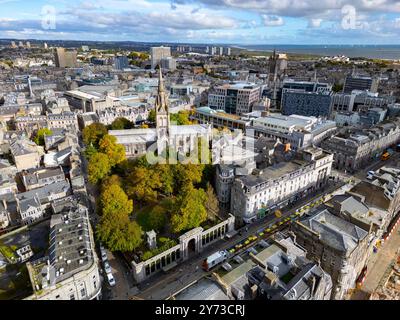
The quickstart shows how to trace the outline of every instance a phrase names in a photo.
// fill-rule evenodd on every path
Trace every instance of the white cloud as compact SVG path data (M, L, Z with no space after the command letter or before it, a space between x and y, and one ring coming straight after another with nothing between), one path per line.
M315 18L314 19L310 19L309 21L309 25L308 26L312 28L320 28L323 21L323 19L319 19Z
M263 21L265 26L280 26L284 25L284 21L283 18L275 15L264 15L264 14L262 15Z
M374 42L376 37L393 37L388 43L399 43L400 25L400 18L393 17L393 13L400 13L400 0L156 0L82 0L79 6L75 0L68 0L66 6L57 5L57 30L42 30L40 20L40 7L35 16L32 10L29 15L16 20L0 19L0 33L7 36L11 34L32 35L42 34L50 39L62 36L70 39L86 37L88 39L124 39L143 41L163 40L168 41L187 39L199 40L203 42L212 41L227 41L241 43L255 41L290 41L295 38L325 41L331 33L335 39L353 39L357 41ZM343 17L342 9L345 4L351 4L356 10L356 27L351 30L343 30L341 23ZM266 33L265 26L269 27L289 25L281 28L269 28Z

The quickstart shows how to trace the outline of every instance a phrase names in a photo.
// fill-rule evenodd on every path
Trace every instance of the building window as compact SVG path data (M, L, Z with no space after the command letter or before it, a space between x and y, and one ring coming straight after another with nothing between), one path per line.
M70 300L75 300L75 295L73 294L70 295Z
M86 297L86 292L85 288L82 288L80 292L81 292L81 296L82 298Z

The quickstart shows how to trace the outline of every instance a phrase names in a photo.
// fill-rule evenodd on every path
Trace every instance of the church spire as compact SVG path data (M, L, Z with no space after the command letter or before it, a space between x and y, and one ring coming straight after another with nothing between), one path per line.
M162 71L160 66L159 69L159 77L158 90L158 94L160 94L160 92L164 92L164 85L162 75Z
M159 76L158 91L155 103L156 112L168 112L168 103L165 91L162 75L162 71L160 66L159 71Z

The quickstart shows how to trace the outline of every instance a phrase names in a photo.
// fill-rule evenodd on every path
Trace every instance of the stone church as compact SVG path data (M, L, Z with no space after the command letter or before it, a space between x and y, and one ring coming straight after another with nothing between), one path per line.
M159 78L158 91L155 103L156 117L156 128L146 128L119 130L110 130L109 133L117 138L117 142L125 147L127 157L130 158L143 156L148 152L156 152L160 155L166 148L170 148L181 154L188 154L197 147L198 140L201 138L210 141L212 133L212 126L207 124L185 125L171 125L169 113L169 104L168 97L165 91L161 68L159 70Z

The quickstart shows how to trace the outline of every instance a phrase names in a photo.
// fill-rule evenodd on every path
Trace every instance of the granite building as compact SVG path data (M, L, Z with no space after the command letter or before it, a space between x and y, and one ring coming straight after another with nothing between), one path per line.
M310 147L298 154L296 159L286 162L281 162L253 174L237 177L233 183L231 193L231 211L240 222L251 223L261 216L271 213L306 196L311 192L322 187L327 183L331 170L333 155L322 150Z
M334 136L322 142L321 147L333 153L334 155L334 168L354 171L364 167L372 161L376 161L387 148L396 144L400 139L400 124L399 119L391 121L387 121L380 124L369 129L349 129L346 133Z
M296 243L306 249L308 258L316 262L331 276L333 285L331 297L333 299L340 300L344 299L351 289L355 288L357 279L366 265L367 260L370 252L369 247L369 230L365 230L333 214L327 209L323 207L312 215L305 218L300 221L293 224L292 228L296 238Z
M49 255L34 261L26 263L33 290L33 294L25 299L28 300L88 300L99 299L102 285L98 267L98 259L95 252L94 241L86 207L78 204L75 206L67 206L58 213L53 215L50 222L50 240Z

